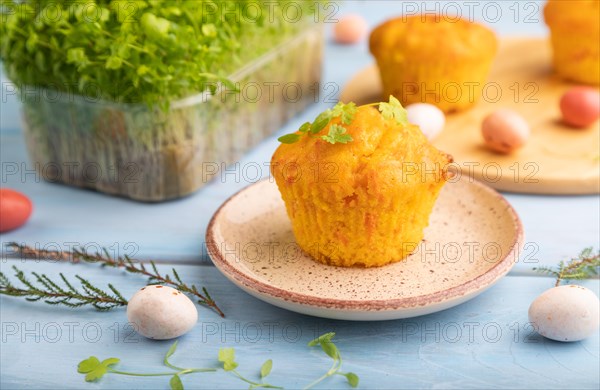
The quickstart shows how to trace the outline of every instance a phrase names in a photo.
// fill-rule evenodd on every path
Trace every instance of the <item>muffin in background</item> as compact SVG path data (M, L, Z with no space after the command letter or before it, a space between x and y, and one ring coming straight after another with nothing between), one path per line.
M434 15L417 15L408 17L404 16L387 21L373 30L370 37L370 51L376 59L380 72L385 96L394 95L404 105L421 102L435 105L446 113L463 110L475 104L480 98L498 46L495 34L484 26L461 19L450 19Z
M544 17L551 33L551 42L553 50L553 61L555 69L560 76L571 81L593 85L600 85L600 0L574 0L570 1L558 0L549 0L544 9Z
M415 250L421 241L436 199L447 179L446 169L451 158L431 145L418 127L410 124L404 125L383 116L376 108L364 106L358 108L351 122L344 125L353 141L342 144L332 144L322 139L322 134L328 134L331 128L342 123L340 118L334 118L316 135L302 136L297 143L280 145L272 157L271 169L286 207L298 245L315 260L334 266L375 267L402 260Z

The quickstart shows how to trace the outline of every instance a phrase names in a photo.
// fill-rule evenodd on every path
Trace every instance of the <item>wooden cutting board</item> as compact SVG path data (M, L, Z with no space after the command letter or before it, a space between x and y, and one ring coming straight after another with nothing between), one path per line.
M472 108L464 112L448 115L445 129L432 141L436 147L453 155L461 174L469 175L499 190L523 193L552 194L600 194L600 126L598 122L586 129L572 129L561 123L559 104L560 97L572 84L562 80L552 72L550 43L540 38L509 38L501 41L499 50L486 85L486 95ZM484 145L480 130L481 122L486 115L501 107L510 108L520 113L529 123L532 131L531 137L525 147L513 154L503 155L488 150ZM382 100L382 89L377 65L371 65L354 76L342 90L339 101L363 104Z

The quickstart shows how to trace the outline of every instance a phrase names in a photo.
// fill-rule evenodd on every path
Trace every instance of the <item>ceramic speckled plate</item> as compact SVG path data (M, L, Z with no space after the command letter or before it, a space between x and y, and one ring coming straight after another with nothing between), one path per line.
M413 317L446 309L471 299L492 285L508 272L516 262L523 242L522 226L516 213L503 197L485 185L467 178L454 183L448 183L443 189L430 218L430 225L426 230L424 240L413 254L404 261L377 268L344 268L325 265L314 261L300 250L295 241L285 207L275 183L267 180L249 186L226 201L212 218L207 231L207 247L213 262L224 275L243 290L264 301L289 310L320 317L350 320L385 320Z
M457 167L494 188L505 191L545 194L600 194L600 162L598 150L600 143L600 121L585 130L570 129L560 122L559 100L563 93L574 85L563 81L552 73L550 44L547 40L538 38L506 38L502 40L486 86L487 95L472 108L463 112L449 115L444 130L432 141L435 146L453 156ZM484 147L480 131L481 123L484 117L500 107L510 108L520 113L530 125L532 132L530 139L522 149L510 155L501 155L490 151ZM382 88L377 65L372 65L356 74L346 85L340 94L340 100L345 102L352 101L362 104L381 100Z

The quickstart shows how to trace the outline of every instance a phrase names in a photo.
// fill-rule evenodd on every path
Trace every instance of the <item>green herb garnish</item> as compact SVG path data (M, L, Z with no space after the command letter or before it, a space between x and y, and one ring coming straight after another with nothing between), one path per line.
M78 0L68 1L26 0L1 0L0 47L0 58L5 65L8 78L19 88L42 87L123 103L143 103L163 106L174 99L202 92L208 89L214 91L217 83L233 86L227 77L241 66L258 57L302 29L309 20L315 20L320 1L268 0L229 1L117 0ZM300 16L298 20L291 21L286 11L291 2Z
M308 347L319 345L324 352L331 358L333 359L333 364L329 370L325 374L314 381L304 388L305 390L313 387L327 378L336 375L344 376L348 382L353 387L358 387L359 379L357 375L351 372L345 373L340 371L342 363L342 359L339 351L336 345L332 342L332 338L336 335L333 331L328 333L324 334L313 340L308 343Z
M260 374L261 379L262 379L266 377L270 374L271 371L273 366L273 361L270 359L266 360L261 367Z
M80 289L76 288L61 272L60 275L61 282L52 281L47 275L34 272L31 273L37 282L32 282L28 280L23 271L13 266L16 278L25 286L21 287L16 286L0 271L0 294L9 296L22 297L31 302L41 300L47 304L56 305L64 305L72 308L90 305L101 311L107 311L119 306L126 306L128 302L112 284L108 284L109 292L95 286L88 280L78 275L74 276L78 279L80 285Z
M170 363L168 359L175 353L178 343L176 340L171 346L165 355L163 361L163 365L169 368L173 371L167 372L140 373L117 370L112 367L119 363L121 359L115 358L111 358L100 361L97 357L92 356L80 362L78 366L77 372L85 375L85 381L90 382L97 381L107 374L112 374L143 377L160 376L171 376L170 383L171 390L181 390L184 388L181 380L181 376L194 373L207 372L214 372L218 370L211 368L184 368L176 366Z
M285 144L292 144L298 142L303 135L313 136L317 134L327 126L334 118L341 118L341 124L331 124L327 135L321 135L319 138L333 144L339 143L344 144L354 141L351 135L347 134L347 128L344 126L351 124L358 108L355 103L351 102L347 104L340 102L332 109L328 109L318 115L316 119L312 123L308 122L303 124L297 132L284 135L278 138L278 141ZM383 102L367 104L359 107L364 107L377 106L382 116L386 119L394 120L400 125L406 126L408 123L407 113L397 98L390 96L389 102Z
M219 362L223 363L223 367L224 371L230 372L241 380L249 384L251 389L260 388L273 388L282 389L282 387L270 385L270 384L262 382L256 382L246 378L236 371L238 364L235 360L235 352L234 348L219 348L218 358ZM272 368L272 360L268 359L262 366L260 372L261 381L269 374Z
M340 102L332 109L328 109L321 113L317 117L312 123L306 122L299 128L298 132L285 135L278 138L281 143L291 144L299 141L302 135L316 135L326 127L333 118L341 118L342 124L349 125L352 121L358 107L353 103L345 104ZM332 125L327 135L322 135L320 138L333 144L338 143L346 143L352 141L352 137L346 133L347 129L340 125Z
M592 246L583 250L577 257L566 262L561 260L559 263L558 268L550 267L539 267L533 268L533 270L556 277L556 281L555 286L559 286L562 280L579 280L591 278L598 275L600 267L600 251L594 253Z
M107 249L103 249L103 253L90 254L86 252L84 248L75 248L72 252L66 251L41 250L12 242L5 245L14 250L23 258L44 259L63 261L92 263L99 264L104 267L119 268L129 273L142 275L148 277L148 285L160 284L172 286L180 291L196 298L198 303L214 310L223 318L224 314L210 295L206 288L202 287L200 292L196 285L189 285L183 282L176 270L172 269L173 276L159 272L154 262L150 261L148 267L126 255L122 257L112 257ZM47 303L55 305L63 305L71 307L77 307L90 304L99 310L109 310L115 307L127 305L127 302L113 286L109 284L109 288L114 294L108 293L93 285L88 280L76 275L85 293L80 293L61 273L60 276L66 288L61 287L47 276L32 272L40 286L30 283L19 269L14 266L15 276L26 288L14 286L6 276L0 272L0 294L25 297L29 301L42 300Z
M278 138L278 141L285 144L291 144L295 143L299 141L301 137L301 134L293 133L289 133L291 134L287 134Z
M176 352L177 340L169 349L163 358L163 365L172 370L168 372L138 373L117 370L113 367L121 361L116 358L111 358L100 361L97 357L92 356L80 362L77 369L78 373L85 374L85 381L90 382L97 381L107 374L148 377L153 376L171 376L170 385L172 390L180 390L184 388L181 377L187 374L218 371L213 368L182 368L169 362L169 358ZM350 372L346 373L340 372L342 361L339 350L331 340L336 334L332 332L322 335L308 343L309 347L320 345L323 350L334 362L332 367L322 376L304 388L310 389L330 376L337 375L343 376L352 387L357 387L359 382L358 376ZM260 382L254 381L243 376L235 369L239 366L235 360L235 348L219 348L217 359L221 364L223 371L228 372L249 385L249 389L266 388L283 389L263 381L270 374L273 367L273 362L270 358L264 362L259 370Z
M406 110L401 104L399 100L393 96L389 96L389 103L379 103L379 110L382 114L384 118L389 119L394 119L400 125L404 126L408 125L408 114Z
M95 381L101 379L109 370L112 372L111 366L115 365L120 362L120 359L114 358L110 358L103 360L101 363L98 358L94 356L90 356L89 358L84 360L79 363L78 368L79 373L85 374L85 380L89 382Z
M341 117L342 124L348 125L351 123L357 110L357 107L355 103L351 102L347 104L344 104L340 102L333 108L332 113L332 117Z
M321 137L324 140L332 144L339 143L345 144L354 140L349 134L346 134L347 130L345 127L338 125L334 124L330 126L328 134Z

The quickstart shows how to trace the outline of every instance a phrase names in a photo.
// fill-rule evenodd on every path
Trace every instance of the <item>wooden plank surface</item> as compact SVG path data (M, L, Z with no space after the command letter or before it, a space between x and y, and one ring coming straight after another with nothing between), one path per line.
M36 208L30 222L23 228L0 236L0 244L13 241L49 248L68 249L71 245L104 246L121 254L136 250L135 256L142 259L158 259L175 265L186 281L206 285L228 316L224 319L201 307L199 325L182 338L173 362L214 367L219 346L235 346L241 371L254 380L261 363L268 358L275 360L271 383L297 389L326 371L330 362L320 351L307 349L305 343L317 334L335 330L346 370L360 374L362 388L599 388L598 334L580 343L558 344L528 333L526 312L531 301L552 284L550 279L532 275L531 267L541 264L552 265L575 254L585 246L598 245L600 208L598 196L559 197L505 194L522 218L528 246L510 275L476 299L451 310L405 321L354 323L313 318L278 309L249 296L228 282L210 263L203 248L205 228L212 213L228 197L252 181L240 173L245 164L265 164L278 144L273 136L244 157L238 168L188 198L162 204L150 205L40 181L23 169L31 169L20 132L19 104L15 97L3 94L0 104L0 160L2 164L1 187L11 187L30 195ZM162 357L171 342L152 342L129 333L124 308L102 314L89 309L71 310L0 297L0 389L26 388L55 389L168 388L168 378L151 379L108 376L98 384L86 384L76 370L77 363L90 355L122 358L122 369L145 371L162 370ZM337 46L328 41L325 58L323 94L317 103L283 127L278 134L290 132L334 103L342 86L356 72L372 62L365 43L354 46ZM54 264L1 260L0 270L9 273L12 265L53 275L80 273L100 285L114 283L128 297L146 282L142 278L85 265ZM515 22L515 2L494 2L501 7L502 17L489 25L499 33L543 35L545 31L539 15L541 2L519 3L519 21ZM412 2L348 1L334 11L333 18L359 11L371 26L405 10ZM245 384L222 373L189 376L182 379L187 388L246 388ZM340 377L324 383L322 388L349 388ZM532 7L537 7L537 23L524 23ZM473 8L476 19L482 20L482 4ZM598 294L598 280L585 284ZM17 163L18 174L9 174ZM3 89L7 83L0 72ZM495 340L498 328L502 336Z

